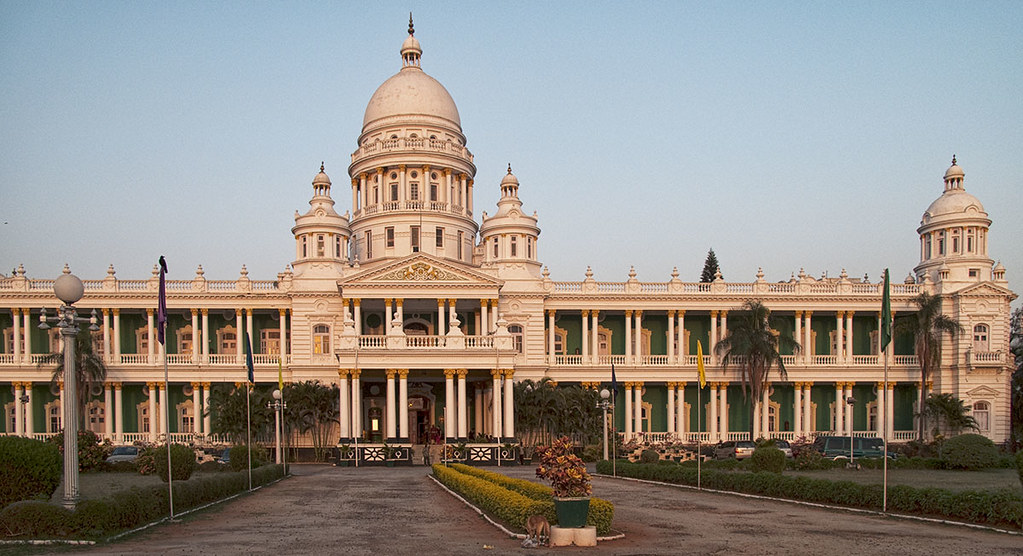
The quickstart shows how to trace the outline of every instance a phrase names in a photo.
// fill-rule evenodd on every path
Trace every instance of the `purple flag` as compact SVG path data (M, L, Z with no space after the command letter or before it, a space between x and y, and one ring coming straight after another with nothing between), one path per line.
M160 344L165 344L165 331L167 319L166 294L165 285L165 275L167 271L167 267L164 257L161 255L159 259L159 267L160 267L159 282L157 320L157 339Z

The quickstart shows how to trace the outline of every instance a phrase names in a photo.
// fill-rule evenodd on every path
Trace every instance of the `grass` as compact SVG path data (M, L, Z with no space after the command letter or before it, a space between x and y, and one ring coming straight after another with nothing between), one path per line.
M127 491L136 487L140 488L154 485L166 487L166 483L161 480L156 474L144 475L134 472L90 472L79 474L79 492L80 500L104 498L118 492ZM63 500L63 479L50 499L51 503L60 504ZM192 476L193 478L207 474L207 472L196 471Z
M888 476L889 486L898 485L906 485L919 488L942 488L953 491L1010 488L1021 489L1021 484L1015 469L990 469L978 471L963 471L916 469L889 469ZM883 484L883 471L879 469L832 469L815 471L800 471L786 470L784 475L798 477L802 476L837 481L847 480L861 484Z

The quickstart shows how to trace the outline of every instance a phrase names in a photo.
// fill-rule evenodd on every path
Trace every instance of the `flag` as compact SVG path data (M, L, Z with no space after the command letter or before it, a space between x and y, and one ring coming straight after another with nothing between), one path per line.
M697 345L697 362L699 377L699 381L701 389L706 386L706 379L705 372L704 359L702 349L702 344L700 340L698 340Z
M159 264L160 269L159 274L158 306L157 315L157 339L160 344L165 344L165 331L167 319L166 294L165 283L165 275L167 271L167 267L164 256L160 255Z
M892 339L892 321L890 291L890 281L888 268L885 268L884 275L883 296L881 314L881 350L884 351Z
M611 392L613 396L617 389L617 383L614 365L612 362L611 369Z
M249 334L246 332L243 339L245 355L246 355L246 365L248 372L248 383L254 383L254 365Z
M283 375L282 356L279 356L279 377L278 375L279 383L279 389L283 394L283 385L284 387L283 379Z

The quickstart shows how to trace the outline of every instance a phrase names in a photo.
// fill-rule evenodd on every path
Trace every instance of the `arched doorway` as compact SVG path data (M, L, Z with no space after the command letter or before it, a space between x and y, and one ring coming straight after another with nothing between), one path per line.
M409 421L410 443L417 444L435 443L439 440L430 436L437 436L438 430L431 435L431 430L433 426L432 419L432 415L431 400L424 396L417 395L408 397L409 411Z

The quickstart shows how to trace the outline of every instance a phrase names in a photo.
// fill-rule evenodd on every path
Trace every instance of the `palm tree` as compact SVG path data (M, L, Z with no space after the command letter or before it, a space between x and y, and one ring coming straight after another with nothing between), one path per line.
M912 300L917 307L917 312L896 322L895 333L913 336L915 352L920 368L920 381L918 403L920 414L918 426L918 439L922 441L925 435L926 425L925 396L926 384L930 376L940 368L941 356L941 340L946 333L952 337L963 332L963 328L958 321L941 313L942 297L923 292Z
M934 418L936 432L944 431L955 436L965 429L978 429L978 425L974 417L969 414L970 409L966 407L964 402L950 393L931 394L926 401L925 412L928 416Z
M717 343L714 347L715 352L720 356L723 370L727 371L729 366L734 365L739 369L744 398L750 405L750 430L753 435L754 410L764 393L772 367L777 365L781 379L787 379L787 373L779 350L791 350L793 354L798 354L801 349L799 343L787 336L775 333L771 325L773 321L770 310L759 300L748 300L743 304L741 312L737 314L736 325L728 329L728 336Z
M284 393L285 399L289 405L285 418L287 422L302 433L311 433L316 461L326 460L326 447L330 444L329 436L334 430L334 424L338 422L339 413L338 402L338 387L334 385L326 385L318 381L308 381L286 385Z
M79 413L79 429L83 428L86 419L87 410L86 406L92 396L94 387L102 387L107 374L107 369L101 357L95 354L91 335L86 331L75 336L75 360L76 390ZM64 358L63 353L51 353L42 358L38 364L38 368L55 364L51 379L51 390L58 391L60 382L64 381Z

